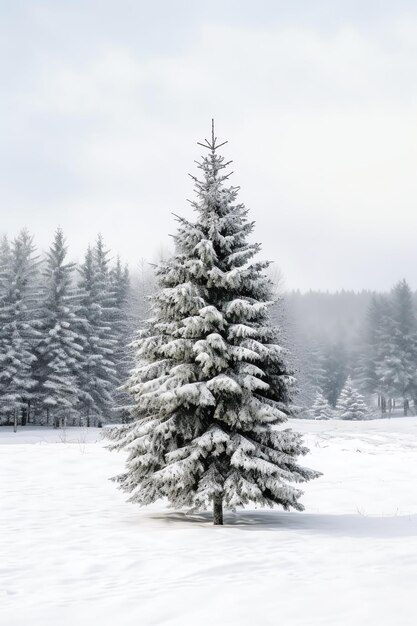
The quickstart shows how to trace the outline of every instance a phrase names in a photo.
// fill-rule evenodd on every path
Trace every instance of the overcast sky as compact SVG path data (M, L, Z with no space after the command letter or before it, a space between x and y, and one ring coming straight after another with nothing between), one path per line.
M263 255L279 263L288 288L313 289L363 288L384 289L403 276L417 289L417 4L411 1L261 0L160 1L122 0L0 0L0 230L12 236L25 225L34 233L41 249L46 248L57 225L64 227L73 257L79 257L100 230L112 251L118 251L133 266L142 258L153 258L161 247L171 243L167 233L176 231L172 211L189 217L193 183L189 177L201 152L195 142L209 135L211 117L215 117L218 137L229 141L224 154L234 160L233 184L242 186L240 196L257 222L256 239L263 243Z

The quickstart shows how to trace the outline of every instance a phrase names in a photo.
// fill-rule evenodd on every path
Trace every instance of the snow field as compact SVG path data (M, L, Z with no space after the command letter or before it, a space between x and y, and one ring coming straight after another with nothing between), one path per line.
M323 471L323 477L305 484L303 502L307 511L298 514L258 509L226 515L224 527L212 527L209 514L185 515L159 504L145 509L125 502L126 497L108 478L123 469L124 454L110 453L101 443L101 430L67 429L66 433L39 428L14 432L2 427L0 433L0 494L0 625L5 626L81 626L91 624L126 626L230 625L343 626L413 626L417 623L417 607L414 599L417 569L417 417L361 422L334 422L294 421L291 425L304 432L312 453L303 461L309 467Z

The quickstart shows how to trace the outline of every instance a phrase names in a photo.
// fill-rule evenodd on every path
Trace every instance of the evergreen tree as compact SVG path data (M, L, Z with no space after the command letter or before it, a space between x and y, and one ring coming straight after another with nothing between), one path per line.
M110 279L111 291L114 296L114 313L112 321L113 331L115 339L114 356L114 360L117 378L117 387L114 393L114 400L115 402L114 411L118 421L126 422L129 415L128 411L129 397L126 390L120 388L122 384L126 380L133 365L133 356L130 344L133 339L133 320L136 320L132 310L132 298L129 273L127 266L123 267L119 257L117 257L116 263L110 272Z
M33 364L36 359L34 352L34 347L39 335L37 328L35 306L35 281L37 270L37 259L34 255L33 239L25 229L15 239L10 249L4 240L2 246L2 279L0 310L0 410L5 419L12 418L16 428L19 415L22 419L22 423L26 423L29 410L30 402L33 397L36 383L33 374Z
M88 426L96 423L100 424L103 419L111 417L110 413L113 402L112 396L117 380L113 359L115 342L109 321L110 315L110 297L107 284L108 274L106 254L100 243L99 251L88 249L83 263L79 269L80 273L80 322L79 333L83 350L83 357L78 376L78 385L80 389L80 410Z
M7 300L8 290L11 274L11 248L7 237L5 234L0 241L0 360L2 353L7 351L8 347L8 340L6 343L6 337L4 331L4 326L9 318L8 304ZM5 387L6 379L0 375L0 424L7 421L8 417L5 404L3 399L6 392Z
M72 284L72 274L76 264L66 262L67 248L62 230L58 228L51 248L47 254L44 272L44 285L41 316L41 339L37 347L37 359L36 375L38 383L38 394L42 408L47 412L47 424L52 415L54 427L58 427L61 423L65 424L68 417L74 417L77 404L79 400L79 391L77 385L77 375L80 365L82 348L77 331L78 320L76 315L75 294Z
M358 358L357 376L361 390L366 394L378 394L378 404L382 412L385 412L386 404L385 395L387 391L381 379L379 368L386 355L386 345L389 338L390 332L388 321L389 319L389 303L386 296L378 295L373 294L368 310L366 324L361 336L361 349Z
M268 314L271 284L265 275L266 263L252 261L260 246L246 241L255 224L247 221L247 210L236 202L238 188L225 186L228 176L222 172L226 165L217 151L219 147L213 131L211 141L203 145L210 151L199 165L203 175L201 181L194 177L197 199L193 204L198 219L193 224L179 217L179 230L175 238L177 250L173 258L160 265L157 272L160 288L153 300L153 317L136 342L137 365L127 385L134 402L134 422L110 431L114 448L127 448L129 452L126 472L117 477L120 487L132 494L130 501L146 504L166 497L173 506L205 509L212 505L214 524L223 524L223 506L233 509L251 502L271 506L276 504L301 510L300 490L290 485L316 477L318 473L297 465L297 457L308 450L302 446L299 434L275 427L285 422L290 409L292 377L285 364L285 353L278 344L278 331L269 325Z
M122 267L120 257L117 257L116 263L110 272L110 290L113 296L113 311L112 320L115 339L114 359L117 366L119 380L126 380L126 375L129 368L127 364L129 362L126 358L126 347L131 338L132 332L131 313L130 308L131 304L130 283L128 266Z
M323 392L331 407L335 407L339 396L347 377L348 371L348 360L346 348L342 341L329 345L324 349L323 364L322 366L324 371L323 378Z
M377 375L379 376L382 388L385 389L390 398L402 398L404 405L404 414L407 415L409 399L417 397L417 325L411 291L406 281L402 279L391 291L389 314L385 319L383 338L384 342L384 356L380 360L376 369Z
M366 325L361 337L362 341L362 352L358 369L358 378L362 390L366 393L373 394L378 389L379 378L377 374L377 369L380 351L381 331L383 316L383 297L373 294L367 313Z
M9 276L11 269L11 250L9 241L6 235L1 238L0 245L0 303L3 302L7 292Z
M317 391L314 403L309 413L312 419L321 420L327 420L333 418L333 411L329 404L324 396L321 391Z
M346 382L340 395L336 408L338 418L345 420L363 420L369 418L369 411L364 401L363 397L355 388L350 377L346 381Z

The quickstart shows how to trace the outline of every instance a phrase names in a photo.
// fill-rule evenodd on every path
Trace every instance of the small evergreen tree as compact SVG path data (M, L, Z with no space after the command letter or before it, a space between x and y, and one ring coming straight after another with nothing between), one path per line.
M324 396L321 391L317 391L314 403L309 413L310 417L317 420L327 420L333 418L333 411L329 404Z
M77 374L80 366L82 348L77 329L78 320L76 314L75 294L72 284L72 274L76 264L65 262L67 251L62 230L58 228L51 248L47 254L44 272L44 283L41 316L41 339L37 347L36 377L38 384L38 395L42 408L47 412L47 424L51 413L54 427L65 424L68 417L74 417L79 398L79 392L77 384Z
M349 377L346 382L341 393L336 407L337 417L343 420L364 420L369 418L369 411L364 401L363 397L356 389L353 385L352 379Z
M254 225L247 221L247 210L236 202L238 188L225 186L229 175L222 173L225 167L213 129L211 142L203 144L210 151L199 166L204 178L195 180L197 199L193 204L198 219L193 224L179 217L179 230L175 238L177 250L173 258L160 266L157 272L160 288L153 300L153 317L136 342L137 365L127 385L134 402L134 422L110 431L114 448L127 448L129 452L126 472L117 477L120 487L131 494L130 501L146 504L165 497L173 506L205 509L212 505L214 524L223 524L223 506L233 509L251 502L271 506L276 504L301 510L300 491L291 485L316 477L318 473L297 465L297 457L307 452L296 432L276 428L285 421L290 410L292 376L285 363L285 353L278 344L278 332L267 322L271 284L265 275L266 263L253 262L252 258L259 250L259 245L247 242Z

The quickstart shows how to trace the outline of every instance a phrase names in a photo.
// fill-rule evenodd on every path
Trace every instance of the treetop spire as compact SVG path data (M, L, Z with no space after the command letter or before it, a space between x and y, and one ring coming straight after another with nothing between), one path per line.
M215 153L217 149L218 149L224 145L229 142L227 140L219 144L217 142L217 138L215 135L214 124L214 120L212 117L211 132L211 142L206 139L203 139L205 143L197 142L197 144L207 149L211 150L213 154Z

